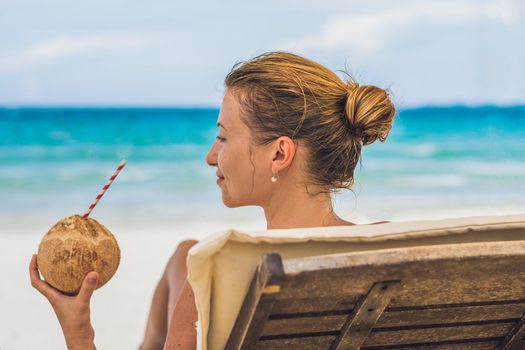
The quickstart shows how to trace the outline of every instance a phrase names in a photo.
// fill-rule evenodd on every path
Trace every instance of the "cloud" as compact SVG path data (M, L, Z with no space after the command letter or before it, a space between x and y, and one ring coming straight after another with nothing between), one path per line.
M500 4L501 8L501 15L503 23L510 29L514 30L518 28L523 28L525 20L525 3L521 0L502 0Z
M336 17L331 19L322 26L318 34L303 36L282 43L276 46L291 48L295 50L307 51L318 50L329 51L341 48L352 50L356 56L367 56L381 50L394 40L403 38L404 34L411 32L417 32L422 28L452 26L458 24L492 22L507 22L516 21L516 14L514 13L515 1L510 0L502 2L475 3L441 2L436 1L412 4L408 6L384 9L380 11L374 10L368 13Z
M18 51L6 52L0 52L0 73L5 72L11 72L32 66L46 64L52 64L75 56L88 55L103 52L125 51L134 50L144 47L148 41L146 36L142 34L118 33L112 33L110 34L101 34L82 36L61 36L42 42L30 45Z

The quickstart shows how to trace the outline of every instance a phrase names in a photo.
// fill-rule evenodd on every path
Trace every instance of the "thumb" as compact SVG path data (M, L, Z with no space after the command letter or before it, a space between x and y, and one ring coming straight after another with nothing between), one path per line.
M98 272L92 271L86 275L82 284L78 295L82 301L83 300L89 302L90 299L94 291L97 287L98 286L99 276Z

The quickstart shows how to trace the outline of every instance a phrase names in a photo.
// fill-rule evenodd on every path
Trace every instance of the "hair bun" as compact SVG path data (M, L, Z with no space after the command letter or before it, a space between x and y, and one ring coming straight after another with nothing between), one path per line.
M395 112L395 108L386 90L370 85L366 85L362 86L355 82L347 82L347 98L345 108L345 114L349 123L349 131L352 136L361 140L364 146L372 143L378 139L382 142L385 141L391 129L393 123Z

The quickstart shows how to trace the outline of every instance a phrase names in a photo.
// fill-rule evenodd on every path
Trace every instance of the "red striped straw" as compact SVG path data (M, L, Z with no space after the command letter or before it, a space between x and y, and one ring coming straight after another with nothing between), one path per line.
M83 215L84 218L87 218L100 199L104 194L110 186L124 166L125 166L126 162L124 159L110 178L108 181L104 186L101 191L97 196L94 201L89 207L88 209Z

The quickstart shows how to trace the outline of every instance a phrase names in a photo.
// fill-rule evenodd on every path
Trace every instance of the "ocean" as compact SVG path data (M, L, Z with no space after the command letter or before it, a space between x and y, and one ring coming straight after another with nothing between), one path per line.
M122 159L127 159L127 165L94 210L93 215L110 219L115 216L138 223L184 225L196 220L215 220L231 226L260 227L265 221L260 209L232 209L223 207L215 180L215 170L206 164L205 157L217 133L216 121L219 110L215 108L118 108L0 108L0 219L50 217L57 219L71 214L84 212ZM361 164L355 172L356 182L353 191L346 191L335 198L336 209L344 218L361 223L379 220L398 220L514 213L525 213L525 106L505 107L488 106L482 107L451 106L404 109L398 112L392 130L385 144L378 142L363 148Z

